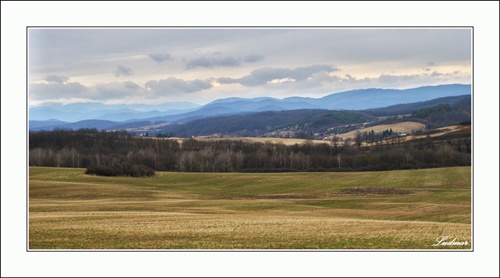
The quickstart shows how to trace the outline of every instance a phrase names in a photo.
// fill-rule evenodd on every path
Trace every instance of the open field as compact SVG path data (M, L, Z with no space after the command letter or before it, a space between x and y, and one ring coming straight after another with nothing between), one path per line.
M452 133L456 133L469 134L471 133L471 126L469 125L464 125L466 126L460 125L455 125L451 126L448 126L435 129L433 133L429 134L430 137L437 137ZM427 137L427 135L417 135L419 136L414 136L414 139L419 139Z
M273 138L265 137L267 138L253 137L237 137L215 138L211 138L195 137L196 140L205 141L205 140L209 141L218 140L240 140L246 142L253 142L264 143L268 142L274 144L283 143L281 144L288 145L303 144L307 142L316 143L316 144L329 143L329 141L319 140L313 140L293 138Z
M408 133L425 129L425 125L421 123L415 122L399 122L399 123L379 125L363 128L338 135L336 136L344 139L350 138L354 138L357 131L362 132L360 133L369 132L372 130L375 132L381 132L385 130L389 130L391 129L395 132L404 132Z
M280 143L289 146L297 144L311 143L318 144L331 143L332 136L328 136L328 140L316 140L292 138L254 137L238 137L208 138L205 136L195 136L194 139L201 141L233 140L247 142L268 143L276 144ZM357 131L362 133L371 131L380 132L392 129L395 133L402 132L411 133L425 130L425 125L417 122L402 122L398 123L380 125L357 129L346 133L334 135L345 140L349 138L353 139ZM453 125L439 128L436 129L437 132L430 134L430 137L436 137L451 133L462 132L468 130L470 133L470 126ZM169 138L143 137L147 139L162 140L175 140L181 144L186 140L189 140L186 138ZM407 140L419 139L427 137L427 135L413 135L404 138ZM367 145L364 141L362 145ZM353 146L356 143L352 142Z
M214 137L212 138L208 138L205 136L197 136L193 139L203 142L205 141L212 142L210 141L230 140L247 142L252 143L266 143L268 142L274 144L282 143L283 144L289 146L297 144L303 144L307 142L318 144L329 144L331 141L323 140L315 140L292 138L280 138L264 137L266 138L260 137L226 137L218 138ZM147 137L143 137L147 139L158 140L175 140L181 144L186 140L190 140L187 138L167 138Z
M29 167L29 249L36 249L447 249L471 249L471 167L461 167L381 172L304 173L181 173L163 172L152 178L102 177L83 175L84 169ZM468 242L465 246L433 245L440 236L449 236L449 241Z
M388 124L380 125L357 129L346 133L335 135L338 137L343 139L354 138L357 131L364 133L373 130L376 132L380 132L391 129L395 132L405 132L409 133L425 129L425 124L414 122L402 122L400 123ZM267 137L263 138L259 137L235 137L213 138L208 138L205 136L198 136L193 138L200 141L232 140L240 140L250 142L266 143L267 142L275 144L280 143L287 145L302 144L306 142L317 143L315 144L329 143L332 138L327 138L330 140L315 140L292 138L275 138ZM452 128L456 130L457 126L452 126L438 129L443 131L437 134L432 137L446 134L450 132ZM182 138L169 138L161 140L176 140L180 143L188 139ZM151 138L158 139L158 138L151 137Z

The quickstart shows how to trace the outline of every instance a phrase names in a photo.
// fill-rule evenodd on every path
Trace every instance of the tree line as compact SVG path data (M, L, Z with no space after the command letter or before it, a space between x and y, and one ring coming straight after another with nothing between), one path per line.
M228 139L211 141L205 140L185 139L181 140L160 138L149 138L134 136L125 132L106 132L92 129L74 131L62 130L29 132L29 166L38 166L87 168L88 173L111 175L148 176L153 171L212 172L272 172L305 171L373 171L471 165L471 134L457 134L444 137L431 137L415 140L406 140L397 136L390 140L373 140L371 145L362 145L350 140L340 141L336 140L319 144L306 141L302 144L289 145L266 142L262 143Z

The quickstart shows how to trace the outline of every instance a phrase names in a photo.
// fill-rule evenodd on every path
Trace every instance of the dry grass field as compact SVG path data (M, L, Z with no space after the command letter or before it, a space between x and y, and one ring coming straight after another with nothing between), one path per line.
M335 135L338 137L343 139L354 138L357 131L364 133L373 130L376 132L380 132L391 129L395 132L406 132L408 133L423 130L425 129L425 125L417 122L401 122L399 123L380 125L364 128L357 129L346 133ZM309 142L317 144L330 143L331 136L326 140L311 140L292 138L279 138L239 137L210 138L209 138L202 136L194 137L194 139L201 141L231 140L251 142L265 143L267 142L275 144L280 143L287 145L304 144L305 142ZM455 126L442 128L443 131L438 135L441 135L448 133L450 128L454 128ZM182 138L159 139L161 140L176 140L180 143L188 139ZM157 140L159 138L150 137Z
M29 250L48 249L225 249L231 250L360 249L471 249L471 167L461 167L383 172L322 173L181 173L162 172L151 178L103 177L85 175L83 169L29 167ZM448 235L448 241L463 242L467 241L468 245L436 245L436 238Z
M466 126L460 125L455 125L451 126L448 126L435 129L436 132L429 135L431 137L437 137L452 133L471 134L471 126L469 125L464 125ZM418 139L425 138L428 136L426 135L420 135L418 136L414 136L413 139Z
M381 132L385 130L389 130L391 129L395 132L404 132L408 133L416 131L425 130L425 125L421 123L415 122L399 122L399 123L379 125L359 129L338 135L336 136L345 139L350 138L354 138L357 131L362 132L360 133L369 132L372 130L375 132Z
M330 143L330 141L318 140L311 140L292 138L270 138L248 137L238 137L216 138L209 138L197 137L194 139L202 141L225 140L234 140L238 141L240 140L246 142L251 142L266 143L268 142L274 144L283 143L281 144L288 145L303 144L307 142L310 142L318 144L325 143Z

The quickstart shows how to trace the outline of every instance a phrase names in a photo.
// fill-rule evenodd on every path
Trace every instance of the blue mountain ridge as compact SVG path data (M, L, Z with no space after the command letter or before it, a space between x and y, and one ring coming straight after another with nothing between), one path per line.
M362 110L378 108L401 104L425 101L445 97L471 94L471 85L467 84L446 84L448 85L429 86L407 89L381 89L377 88L354 90L331 94L320 98L300 97L296 96L280 99L268 97L250 98L243 98L235 97L216 100L200 107L181 110L159 111L160 110L139 111L131 109L131 106L118 105L111 107L114 109L98 109L108 107L104 104L93 106L89 104L55 105L60 110L51 110L50 106L30 108L30 130L44 128L52 128L56 127L65 128L91 128L108 129L120 122L132 123L136 121L147 122L172 122L183 123L193 120L207 117L250 113L255 112L288 110L309 109L348 110ZM39 122L48 119L69 122L74 124L48 123ZM90 106L97 110L84 109ZM100 121L82 121L91 119ZM151 107L156 109L159 104Z

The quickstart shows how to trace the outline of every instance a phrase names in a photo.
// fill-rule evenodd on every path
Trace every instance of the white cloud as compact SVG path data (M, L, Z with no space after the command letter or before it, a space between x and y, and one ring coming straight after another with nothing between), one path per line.
M295 82L300 82L304 81L315 74L322 72L328 73L338 71L339 69L330 65L312 65L312 66L293 68L294 69L286 68L275 68L267 67L256 69L249 74L240 78L229 78L225 77L217 79L217 82L223 84L229 84L236 83L244 86L251 87L264 85L270 83L276 84L284 82L276 82L276 80L292 80Z
M292 78L283 78L279 79L274 79L267 82L269 84L277 84L288 83L292 83L296 82L296 80Z

